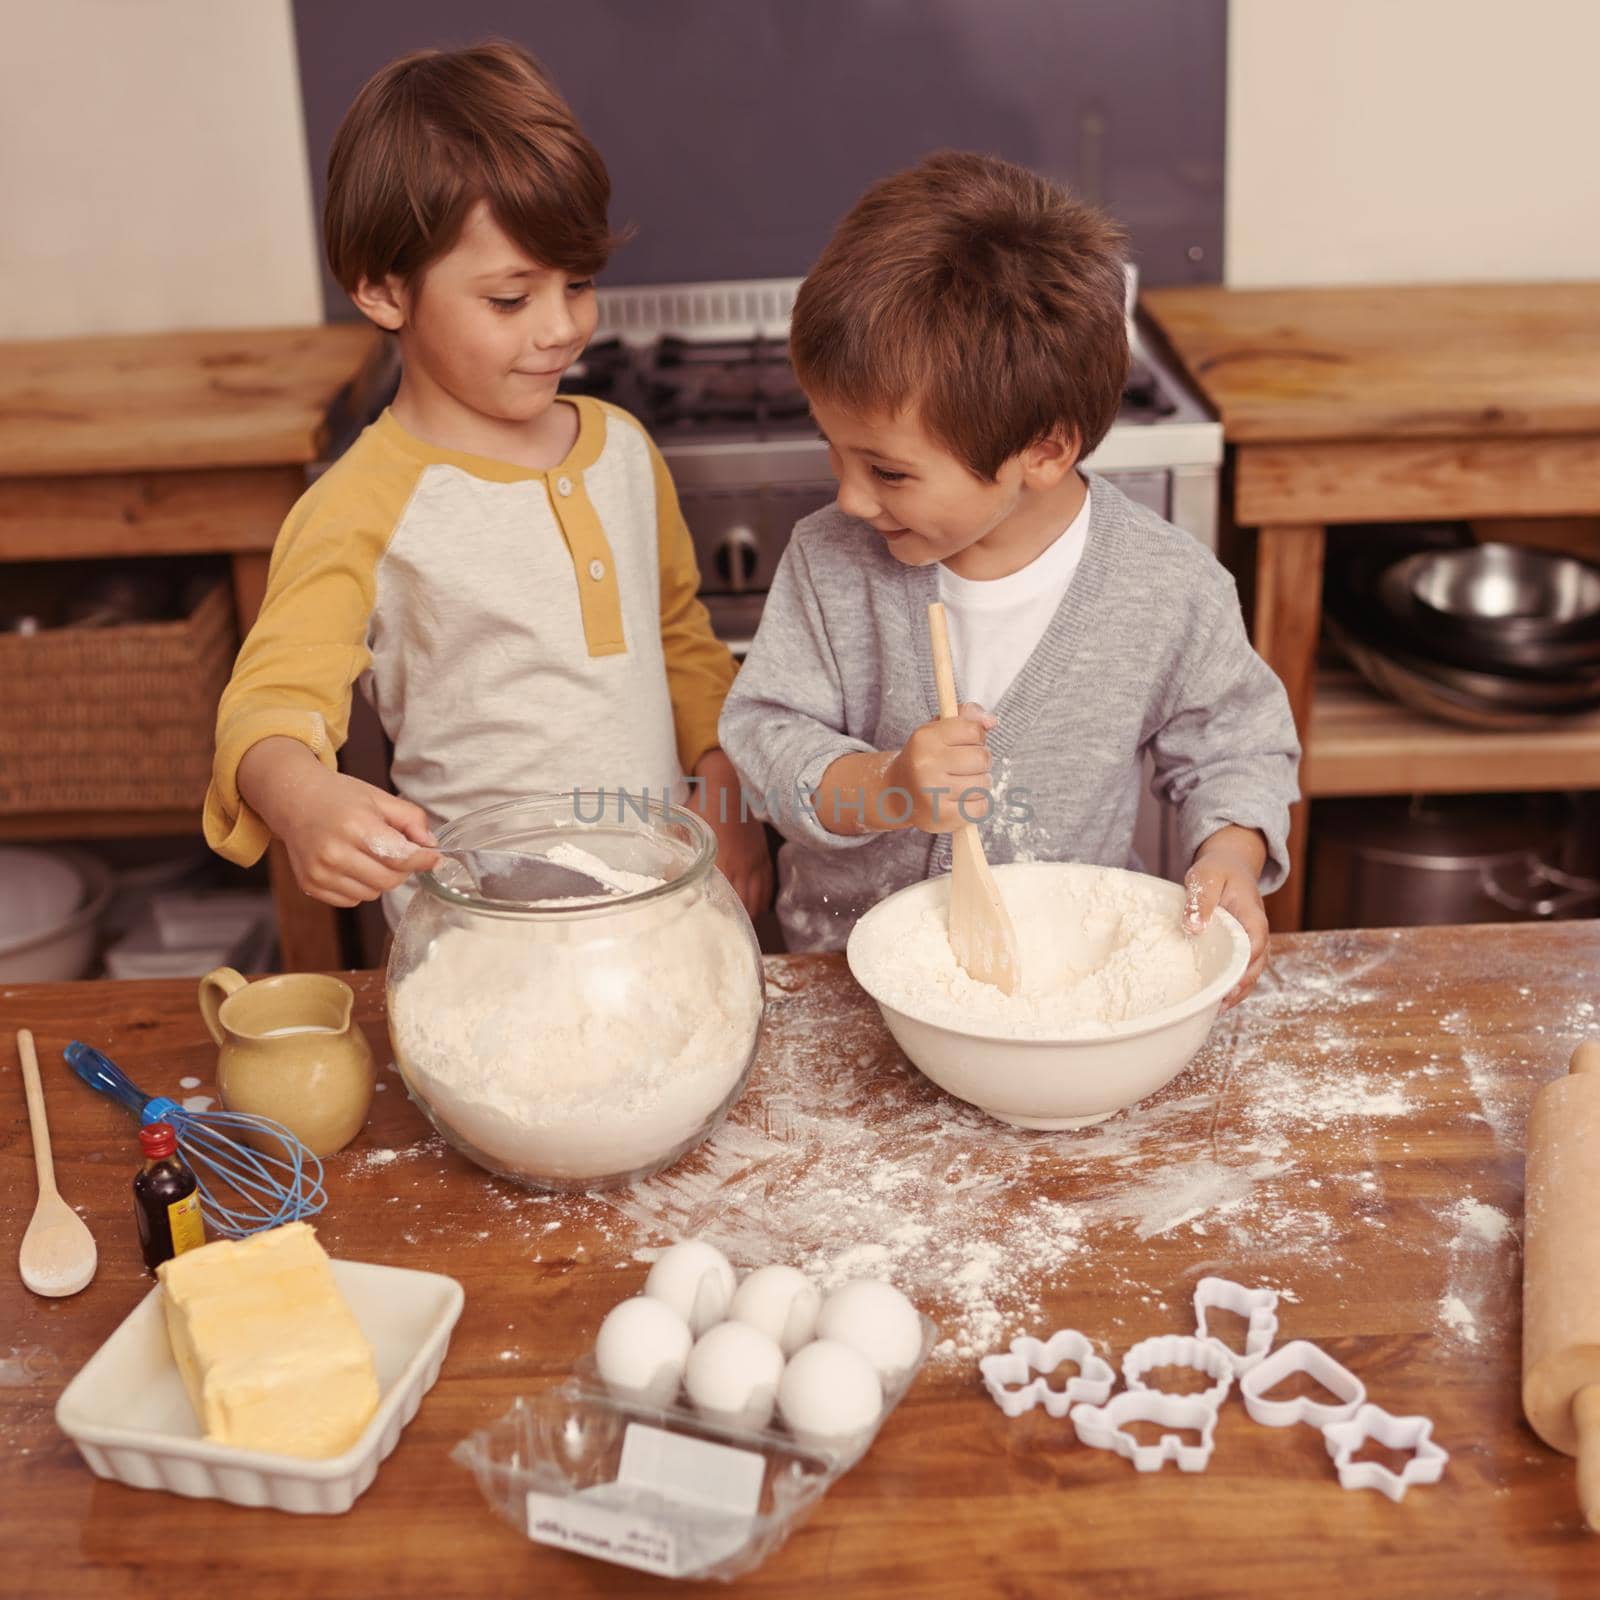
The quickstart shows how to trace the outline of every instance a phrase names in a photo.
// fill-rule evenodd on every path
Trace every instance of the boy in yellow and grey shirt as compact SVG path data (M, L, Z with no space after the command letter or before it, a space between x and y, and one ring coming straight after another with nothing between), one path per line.
M717 718L736 669L700 606L693 547L661 456L633 417L605 403L555 393L596 324L591 278L610 248L605 167L531 57L505 44L448 54L423 52L387 67L359 94L332 148L325 226L331 265L364 314L399 337L404 371L395 403L299 501L275 544L266 599L222 700L205 831L228 859L253 862L279 833L305 892L343 906L392 892L435 861L431 825L530 791L684 792L684 778L696 778L701 812L718 835L720 865L753 912L765 901L771 882L760 824L741 818L733 769L717 747ZM393 747L393 796L334 770L356 684L370 696Z

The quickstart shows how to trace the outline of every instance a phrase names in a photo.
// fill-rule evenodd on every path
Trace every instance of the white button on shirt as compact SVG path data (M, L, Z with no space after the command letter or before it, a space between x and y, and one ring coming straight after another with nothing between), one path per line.
M556 479L555 487L559 495L565 497L571 495L573 488L572 480L565 474Z
M590 561L588 565L588 573L592 580L599 581L604 578L606 570L604 562L596 558Z
M1086 547L1090 516L1089 495L1070 526L1029 565L1008 576L990 580L968 580L940 565L938 572L940 598L946 606L958 692L963 701L975 701L992 712L1043 637L1066 593Z

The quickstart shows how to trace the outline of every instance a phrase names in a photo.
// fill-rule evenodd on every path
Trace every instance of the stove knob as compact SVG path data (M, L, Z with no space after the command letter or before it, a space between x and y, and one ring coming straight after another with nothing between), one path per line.
M747 525L739 524L731 528L723 537L715 553L715 563L719 576L728 589L734 592L743 592L749 587L756 574L759 564L759 544L753 531Z

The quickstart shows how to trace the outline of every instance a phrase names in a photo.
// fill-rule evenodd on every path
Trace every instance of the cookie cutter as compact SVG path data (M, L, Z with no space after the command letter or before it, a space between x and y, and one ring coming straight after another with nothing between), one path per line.
M1122 1360L1122 1376L1128 1389L1166 1393L1144 1382L1146 1372L1162 1367L1177 1366L1194 1369L1214 1380L1209 1388L1191 1396L1218 1410L1231 1390L1234 1373L1232 1352L1218 1340L1207 1337L1166 1335L1146 1339L1133 1346Z
M1234 1374L1240 1377L1261 1362L1271 1348L1278 1331L1278 1292L1269 1288L1250 1288L1220 1277L1204 1277L1196 1286L1193 1297L1196 1316L1195 1336L1202 1339L1213 1338L1208 1326L1208 1311L1225 1310L1247 1318L1246 1344L1242 1353L1234 1352L1226 1345Z
M1376 1489L1398 1504L1410 1486L1438 1483L1450 1455L1432 1439L1432 1419L1420 1416L1394 1416L1375 1404L1362 1404L1350 1419L1325 1426L1322 1434L1344 1490ZM1378 1461L1354 1461L1355 1452L1370 1438L1393 1450L1412 1450L1412 1457L1398 1474Z
M1093 1448L1117 1452L1141 1472L1157 1471L1170 1459L1184 1472L1203 1472L1214 1450L1218 1409L1199 1396L1167 1394L1157 1390L1133 1389L1118 1394L1102 1405L1079 1404L1072 1409L1070 1419L1080 1442ZM1199 1443L1189 1445L1177 1433L1164 1433L1155 1444L1141 1444L1124 1426L1131 1422L1154 1422L1161 1426L1199 1431Z
M1296 1340L1279 1347L1240 1379L1240 1392L1249 1415L1258 1423L1270 1427L1287 1427L1302 1422L1321 1428L1351 1419L1367 1399L1363 1382L1320 1348L1306 1340ZM1265 1399L1265 1393L1288 1376L1305 1372L1339 1399L1333 1404L1302 1396L1276 1401Z
M1107 1399L1116 1379L1112 1367L1096 1353L1088 1338L1077 1330L1065 1329L1054 1333L1046 1343L1026 1335L1011 1340L1008 1353L990 1355L981 1359L978 1366L988 1393L1006 1416L1014 1419L1041 1403L1052 1418L1066 1417L1074 1403L1101 1404ZM1065 1362L1075 1362L1080 1370L1059 1389L1052 1388L1047 1379Z

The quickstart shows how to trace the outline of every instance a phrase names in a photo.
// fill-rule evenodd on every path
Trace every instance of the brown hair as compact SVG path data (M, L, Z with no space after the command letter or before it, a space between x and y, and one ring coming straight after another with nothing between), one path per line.
M844 218L799 291L791 323L791 356L803 388L856 412L893 414L914 406L926 430L979 477L991 481L1004 461L1063 427L1078 437L1080 458L1097 446L1117 414L1128 366L1122 259L1126 236L1114 222L1036 174L995 158L947 150L871 187Z
M454 246L469 211L482 199L505 232L542 266L585 276L601 269L619 239L607 222L611 183L603 161L550 79L530 54L509 42L493 42L454 52L421 50L394 60L365 83L347 112L332 143L323 216L324 242L332 273L348 293L364 279L380 282L391 273L409 283L431 262Z

